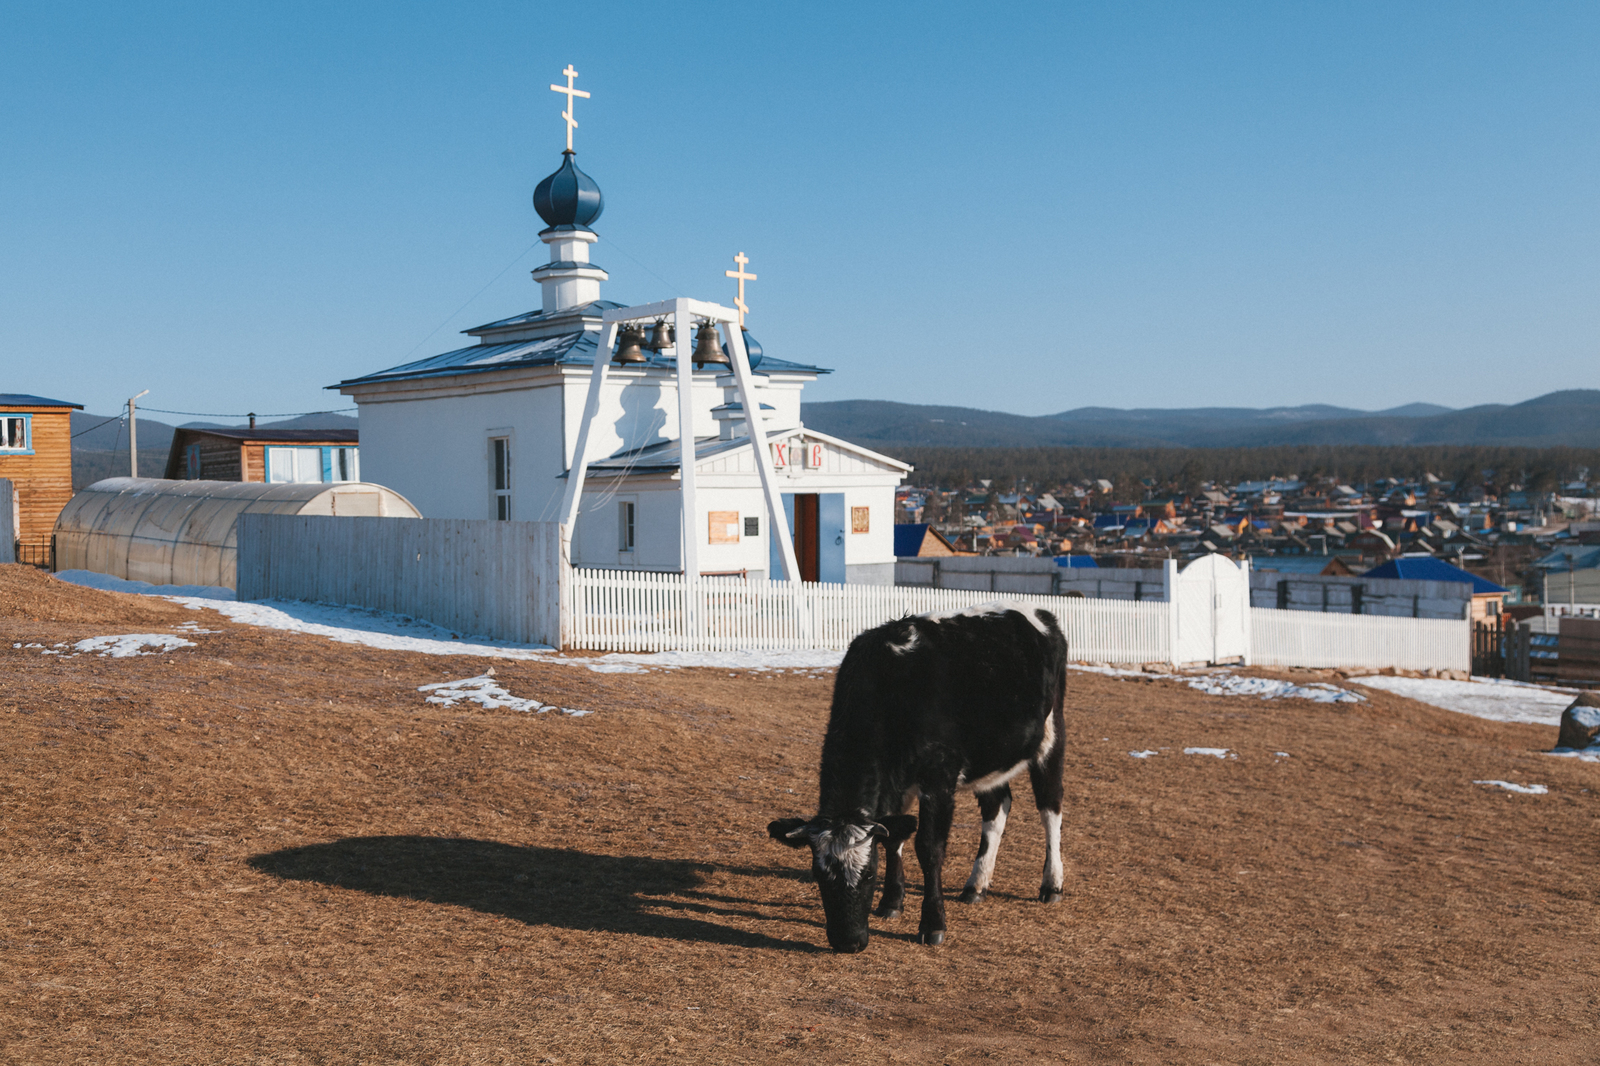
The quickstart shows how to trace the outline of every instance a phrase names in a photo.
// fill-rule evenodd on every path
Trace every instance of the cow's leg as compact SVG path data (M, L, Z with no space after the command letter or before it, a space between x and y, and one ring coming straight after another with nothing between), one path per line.
M1029 765L1030 777L1045 837L1046 853L1039 898L1042 902L1051 903L1061 900L1063 883L1063 867L1060 848L1061 811L1063 796L1063 776L1064 758L1063 745L1058 742L1041 763ZM1063 723L1057 710L1056 736L1061 738Z
M904 840L897 843L885 845L885 874L882 894L875 914L882 919L891 919L899 916L903 909L906 886L903 852Z
M945 912L942 891L942 867L954 810L954 790L931 795L924 791L921 799L919 823L915 839L917 856L924 875L924 894L918 938L919 942L934 945L942 944L946 928Z
M977 796L983 820L979 847L970 876L959 898L962 903L978 902L984 898L991 880L999 847L1012 803L1012 796L1009 784L1002 784L998 788Z
M893 843L885 842L885 873L884 886L876 914L880 918L891 919L899 916L903 909L906 888L905 864L903 855L904 839ZM902 801L900 814L908 814L918 795L918 791L914 788L907 791Z

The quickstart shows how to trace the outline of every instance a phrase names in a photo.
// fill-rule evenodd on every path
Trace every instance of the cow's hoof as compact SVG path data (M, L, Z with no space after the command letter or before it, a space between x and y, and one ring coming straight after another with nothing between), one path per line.
M937 946L943 943L946 933L942 930L935 930L933 931L919 932L918 937L918 942L932 946Z
M875 914L878 918L886 920L896 918L902 913L902 908L897 905L893 905L881 903L876 909Z
M987 892L978 890L970 886L963 889L959 897L959 902L966 904L976 903L984 900Z
M1041 902L1049 904L1059 902L1062 898L1062 893L1060 889L1047 886L1043 886L1040 891L1039 898Z

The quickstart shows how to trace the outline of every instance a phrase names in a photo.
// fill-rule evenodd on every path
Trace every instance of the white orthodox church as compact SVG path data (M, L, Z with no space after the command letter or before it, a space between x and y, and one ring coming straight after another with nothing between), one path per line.
M764 456L753 449L726 345L706 337L694 351L707 359L681 379L672 352L688 350L687 330L680 328L677 343L627 330L602 353L603 315L622 306L599 298L607 273L588 258L603 200L597 183L577 167L571 145L573 87L569 66L566 111L568 146L559 169L539 183L533 197L551 259L531 273L543 290L540 309L469 329L471 346L340 382L335 388L359 404L363 477L404 494L426 517L558 522L596 359L611 360L589 429L588 462L571 537L571 563L590 568L683 572L691 559L699 574L783 578L780 538L773 537L758 462L771 464L802 580L893 584L893 491L911 468L899 461L805 427L801 420L802 389L828 369L767 355L742 326L746 259L738 256L739 320L769 445ZM687 421L693 425L692 493L685 493L678 428ZM691 404L679 407L679 380L693 381ZM693 515L684 515L684 498L693 499Z

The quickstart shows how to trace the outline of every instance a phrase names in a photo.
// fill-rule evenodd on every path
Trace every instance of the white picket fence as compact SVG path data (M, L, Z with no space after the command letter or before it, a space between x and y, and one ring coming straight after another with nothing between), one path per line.
M1261 608L1251 608L1252 658L1254 665L1319 668L1382 668L1471 670L1470 622L1465 620L1340 614Z
M681 574L572 569L565 590L563 646L576 648L632 652L843 649L861 632L900 616L963 609L998 598L991 592L919 587L750 581L734 578L703 578L690 596ZM1337 668L1470 669L1470 645L1467 621L1328 614L1247 607L1251 638L1248 661L1256 665ZM1169 603L1008 594L1005 601L1049 609L1060 620L1073 660L1112 663L1172 662L1174 625Z
M962 609L996 599L995 593L935 588L809 583L797 587L785 582L703 578L690 598L681 574L574 569L570 573L565 646L612 651L844 649L857 634L900 616ZM1170 655L1167 604L1032 595L1009 595L1006 601L1049 609L1059 618L1073 659L1119 663L1165 661Z

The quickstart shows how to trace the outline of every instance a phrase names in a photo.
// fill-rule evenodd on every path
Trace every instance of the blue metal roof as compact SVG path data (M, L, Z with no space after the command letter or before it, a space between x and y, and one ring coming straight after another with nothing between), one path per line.
M526 325L531 325L558 318L564 319L575 316L585 316L599 319L604 311L620 308L621 304L605 300L597 300L587 304L552 312L546 312L542 310L532 311L505 319L470 328L461 332L472 334L498 329Z
M45 407L68 407L83 410L83 405L26 394L0 394L0 406Z
M899 557L913 557L919 555L921 547L926 536L928 524L895 524L893 528L894 538L894 556Z
M1098 568L1098 564L1092 556L1082 555L1065 555L1055 557L1056 566L1066 568Z
M604 459L591 462L588 468L591 474L623 474L645 472L677 471L681 466L681 447L677 439L659 442L636 449L622 451ZM704 460L749 446L753 443L749 437L738 437L731 440L723 440L717 437L696 438L694 453L696 464Z
M1363 577L1460 582L1473 584L1473 594L1491 594L1508 592L1504 588L1436 558L1402 558L1392 560L1365 572Z
M331 388L360 384L432 378L530 367L559 365L592 366L599 337L598 331L585 330L536 339L495 344L478 344L355 378L346 379ZM827 369L770 358L763 361L762 372L831 373ZM657 354L647 353L649 366L669 368L676 364Z

